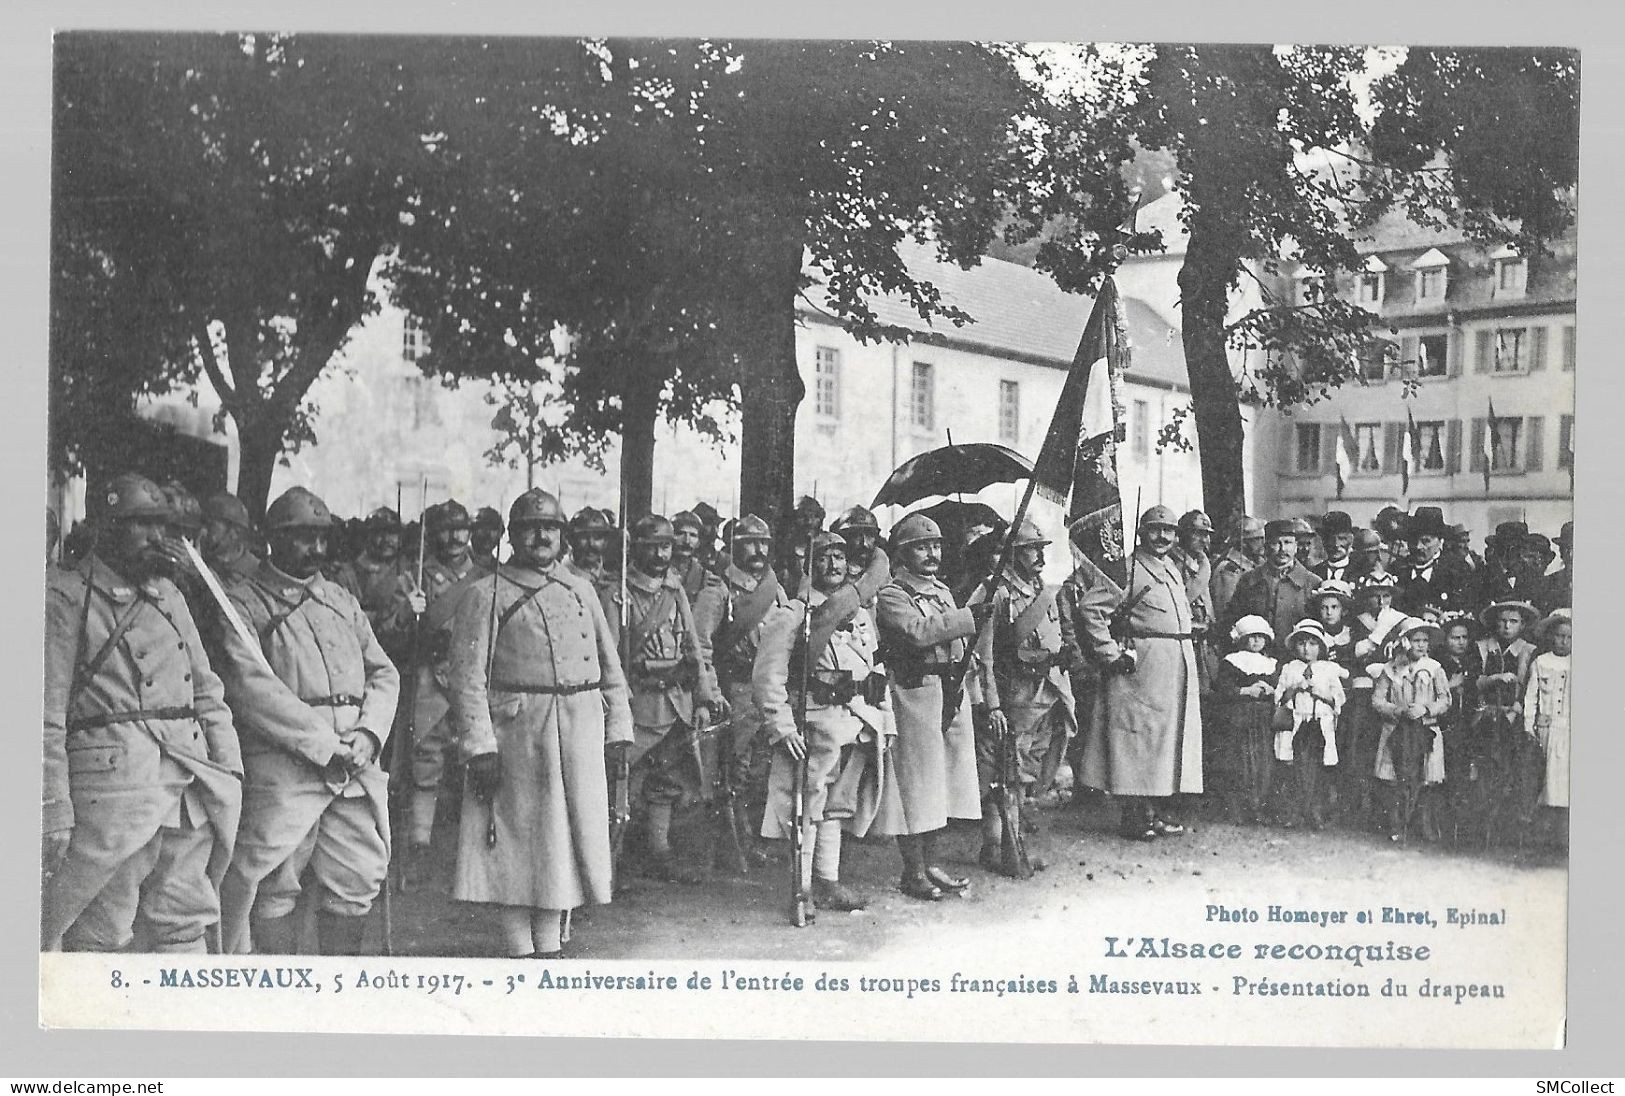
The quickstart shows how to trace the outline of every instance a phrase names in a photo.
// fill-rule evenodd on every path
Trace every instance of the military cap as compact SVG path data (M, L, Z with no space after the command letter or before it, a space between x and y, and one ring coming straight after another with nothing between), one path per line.
M1301 539L1312 537L1316 535L1316 531L1313 525L1307 518L1300 516L1292 519L1295 534Z
M1044 536L1033 521L1029 518L1024 518L1012 542L1012 548L1018 548L1028 546L1040 546L1052 543L1050 539Z
M390 530L399 531L402 527L402 523L398 514L393 509L386 507L379 507L366 516L364 523L364 527L369 530Z
M169 503L165 495L154 482L136 473L124 473L114 477L92 501L96 517L115 520L126 519L168 519L170 515Z
M832 530L839 533L851 531L872 531L878 534L879 524L874 514L869 510L861 506L854 506L838 516L831 526Z
M204 517L234 525L246 531L251 531L252 523L246 508L238 498L229 492L217 491L208 496L201 505Z
M690 528L703 534L705 530L705 525L702 519L692 511L685 510L678 513L672 517L671 522L673 529Z
M1179 520L1178 528L1181 533L1194 532L1213 532L1213 527L1210 517L1203 511L1199 509L1194 509L1185 513Z
M334 520L325 502L313 493L302 487L297 486L290 489L272 503L267 510L264 524L267 531L298 529L326 529L334 525Z
M586 534L607 533L611 531L611 526L600 510L590 507L584 507L571 518L568 524L569 534L572 538Z
M1138 528L1143 529L1152 526L1163 526L1178 529L1178 519L1170 507L1162 504L1158 504L1149 508L1140 516Z
M942 532L937 523L923 514L908 514L893 527L891 540L892 545L899 548L914 543L934 540L938 541L942 540Z
M509 509L508 524L510 528L525 524L549 524L562 527L568 524L556 496L540 488L534 488L517 497Z
M844 554L847 549L846 541L838 534L831 532L823 532L818 534L812 539L811 548L811 557L814 562L822 555L832 551L838 551Z
M1341 511L1334 510L1326 512L1321 523L1321 531L1324 535L1329 537L1340 534L1353 533L1352 519L1348 513Z
M753 514L747 514L737 520L732 531L731 541L735 543L743 541L771 541L773 537L771 527L767 521Z
M631 539L633 544L658 543L671 543L674 539L674 524L661 515L647 515L634 522L631 528Z
M1296 538L1300 533L1297 519L1279 519L1270 521L1265 524L1264 535L1267 540L1272 540L1281 537L1290 536Z
M1429 535L1444 538L1450 530L1444 520L1441 508L1434 506L1419 506L1405 525L1405 534L1408 539Z
M1573 520L1563 523L1559 535L1554 542L1558 547L1572 547L1573 529Z
M161 489L170 507L170 522L178 526L184 531L195 533L202 528L203 520L203 512L199 501L183 484L176 480L171 480L164 484Z
M1242 518L1241 539L1245 540L1263 537L1265 532L1265 523L1259 518L1249 515Z
M474 517L472 523L473 528L487 528L501 531L504 527L501 515L495 508L488 506L480 508Z
M1355 531L1353 550L1360 551L1366 551L1378 549L1382 546L1382 538L1376 531L1368 528L1360 528Z
M426 513L425 518L428 529L437 531L467 529L471 526L470 516L464 506L456 500L448 500L430 508Z

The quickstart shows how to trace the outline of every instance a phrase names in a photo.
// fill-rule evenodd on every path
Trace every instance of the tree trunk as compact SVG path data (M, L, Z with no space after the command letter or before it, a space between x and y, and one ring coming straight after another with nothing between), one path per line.
M795 336L795 304L800 282L802 246L798 238L782 240L774 252L771 269L762 270L762 293L754 297L757 313L754 322L760 357L747 367L747 381L740 386L742 411L740 513L753 513L771 522L779 548L784 548L793 508L796 416L805 391L796 359Z
M661 391L666 373L648 358L628 360L624 367L626 382L622 399L623 411L621 465L621 490L625 492L625 512L629 522L652 512L652 487L656 428L659 417Z
M1224 333L1231 280L1241 260L1203 229L1199 218L1192 224L1185 259L1178 278L1181 293L1182 337L1196 423L1202 475L1204 508L1218 530L1226 536L1246 510L1243 455L1244 434L1235 381L1226 350Z
M281 425L268 422L263 414L250 416L238 412L233 415L237 422L240 452L238 479L235 492L255 522L263 518L268 503L272 477L283 447Z

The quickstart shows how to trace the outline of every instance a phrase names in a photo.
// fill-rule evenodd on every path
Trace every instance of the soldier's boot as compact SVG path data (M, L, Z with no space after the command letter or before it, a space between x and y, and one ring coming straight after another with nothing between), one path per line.
M254 953L259 954L293 955L299 953L300 920L298 910L294 910L280 917L254 917L251 922L251 936Z
M902 893L913 898L930 901L940 900L944 894L926 874L920 835L898 835L897 840L903 863L902 875L899 886Z
M940 830L920 835L922 860L926 877L937 887L947 894L960 894L970 886L970 878L952 875L937 864L936 841ZM1019 825L1019 814L1014 824Z
M322 909L317 916L318 951L323 955L340 956L353 956L361 954L361 948L368 915L341 914Z
M680 862L671 846L669 835L674 805L669 802L649 804L646 820L647 855L644 866L644 873L651 878L667 882L691 885L701 882L700 874Z
M870 900L868 896L847 887L837 880L815 877L813 885L813 896L817 906L822 909L845 912L867 909Z
M996 873L1000 871L1002 866L1001 852L1003 837L1003 824L993 796L988 796L982 800L982 818L981 823L982 843L978 859L979 866L988 871Z

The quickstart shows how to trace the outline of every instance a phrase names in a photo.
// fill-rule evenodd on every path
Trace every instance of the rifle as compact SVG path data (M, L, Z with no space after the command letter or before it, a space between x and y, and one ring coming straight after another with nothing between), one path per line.
M417 677L422 617L414 612L405 662L409 672L402 676L406 712L391 743L389 814L394 848L401 847L398 839L402 816L410 809L412 784L411 775L412 756L414 751ZM415 589L422 590L426 547L426 518L427 476L421 480L420 497L419 538ZM404 894L410 890L410 879L401 869L400 858L392 855L385 892L389 891L391 883ZM392 909L385 905L386 931L392 918Z
M1015 732L1007 724L999 735L996 749L997 771L991 789L1002 827L1000 854L1000 872L1010 878L1027 879L1034 875L1021 827L1020 776Z
M609 830L612 889L619 876L619 865L627 829L631 820L630 793L630 764L627 745L617 749L612 777L609 809ZM619 656L623 670L630 684L633 653L630 648L630 623L628 599L627 570L629 563L629 533L627 522L625 483L623 478L620 506L621 562L619 578L618 633Z
M739 792L734 783L733 766L737 729L730 714L730 722L718 758L717 792L715 810L726 846L724 851L736 871L743 875L749 873L749 862L745 853L739 816ZM731 598L725 598L721 630L726 632L732 624L733 608ZM699 735L695 734L696 761L699 761Z
M801 643L800 692L796 703L795 718L797 728L803 739L802 755L796 760L793 780L790 872L791 876L791 923L798 928L805 928L808 922L808 897L802 870L806 801L805 785L809 771L810 736L807 729L807 708L812 664L817 654L811 649L811 629L813 610L809 585L801 629ZM812 569L812 536L808 537L806 561L809 583Z

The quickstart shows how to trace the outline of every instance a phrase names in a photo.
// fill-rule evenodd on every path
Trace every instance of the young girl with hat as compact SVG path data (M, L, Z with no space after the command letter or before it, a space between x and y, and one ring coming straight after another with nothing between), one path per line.
M1291 762L1298 776L1299 810L1304 824L1318 830L1325 826L1317 791L1321 766L1337 764L1336 722L1346 700L1342 684L1347 671L1326 657L1330 641L1317 620L1301 620L1285 640L1295 658L1282 667L1274 696L1282 714L1276 721L1275 755L1278 760Z
M1399 647L1375 683L1371 707L1382 719L1375 776L1389 785L1389 836L1394 842L1405 839L1414 808L1420 808L1421 833L1426 840L1438 839L1433 807L1433 788L1445 780L1444 746L1438 723L1449 711L1451 700L1448 682L1442 666L1429 653L1441 644L1442 635L1438 626L1412 616L1398 626Z
M1566 810L1569 806L1569 752L1570 740L1572 620L1569 608L1558 608L1548 615L1537 628L1537 634L1546 650L1533 660L1523 700L1523 728L1526 734L1538 742L1544 754L1544 772L1538 802L1541 806Z
M1440 625L1444 640L1443 649L1434 656L1445 672L1452 699L1451 709L1441 724L1446 750L1446 784L1453 827L1457 832L1467 810L1472 778L1472 752L1469 745L1471 711L1467 700L1475 692L1478 663L1472 648L1480 633L1479 621L1469 610L1459 610L1447 614Z
M1327 645L1325 657L1343 670L1345 683L1351 682L1361 669L1354 653L1355 642L1361 637L1359 626L1353 622L1353 586L1341 580L1329 579L1322 582L1309 597L1307 607L1325 634ZM1337 780L1331 788L1334 805L1340 810L1347 810L1353 785L1345 779L1349 766L1350 743L1353 721L1346 702L1337 717L1334 738L1337 761ZM1357 795L1352 801L1357 805Z
M1475 812L1488 840L1493 830L1496 815L1509 809L1520 818L1533 809L1533 790L1539 783L1540 751L1522 736L1522 701L1537 648L1522 634L1538 617L1530 602L1508 598L1495 601L1479 615L1486 632L1473 646L1469 668L1476 680L1468 698L1472 712L1467 740L1473 772Z
M1233 624L1230 637L1236 648L1220 660L1212 691L1220 706L1221 720L1229 739L1240 752L1240 775L1230 786L1240 785L1240 793L1233 798L1235 813L1242 822L1259 823L1267 806L1273 767L1270 744L1278 661L1265 652L1274 639L1272 626L1260 616L1246 615Z
M1354 587L1354 598L1359 610L1350 626L1354 636L1347 703L1344 714L1346 748L1340 753L1346 820L1354 822L1371 818L1372 797L1370 784L1375 764L1375 745L1381 724L1371 706L1374 685L1397 643L1397 629L1406 617L1392 607L1397 586L1393 576L1380 566L1359 576Z

